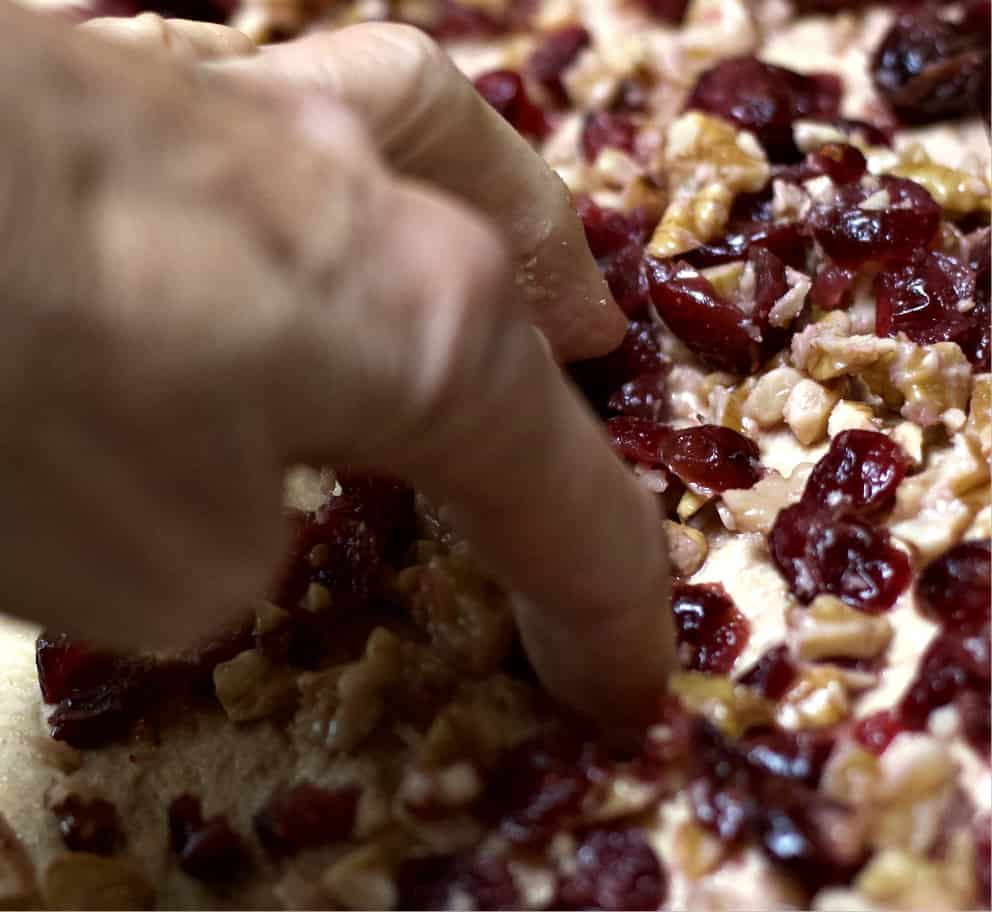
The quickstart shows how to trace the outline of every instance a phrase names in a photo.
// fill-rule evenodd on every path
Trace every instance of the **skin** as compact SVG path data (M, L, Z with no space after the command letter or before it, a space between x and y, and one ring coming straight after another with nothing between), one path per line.
M76 32L0 5L0 121L7 160L0 178L0 275L6 308L0 343L0 574L11 610L49 625L120 643L170 647L205 635L267 585L284 544L279 515L282 472L295 461L347 464L405 476L450 510L486 566L512 590L523 640L545 685L561 701L598 720L619 725L651 718L675 657L664 532L656 504L611 452L600 427L548 355L564 360L603 354L619 344L625 321L602 283L563 185L423 34L400 26L360 26L257 52L231 29L150 18L94 21Z

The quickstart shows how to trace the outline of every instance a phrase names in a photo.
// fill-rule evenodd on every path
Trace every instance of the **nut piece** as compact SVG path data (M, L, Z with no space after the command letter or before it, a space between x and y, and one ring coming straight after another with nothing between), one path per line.
M781 366L765 373L758 380L743 406L742 411L745 417L751 418L764 428L775 426L783 420L785 404L791 391L803 378L800 372L791 367Z
M734 198L739 192L756 192L767 183L771 171L763 149L752 134L739 130L720 118L693 110L672 121L668 130L663 169L668 176L670 202L648 245L647 253L660 257L670 257L693 249L717 237L726 224Z
M674 837L674 849L679 869L692 879L697 879L714 870L721 862L726 854L726 848L718 838L704 829L693 821L687 821L679 826Z
M789 615L794 644L799 658L813 661L825 658L870 658L878 655L889 646L893 633L890 622L885 617L866 614L851 607L833 595L824 594L819 596L806 608L793 607Z
M975 377L969 408L968 418L965 428L965 433L972 437L977 443L984 458L988 460L992 454L992 374L983 374Z
M670 681L670 692L681 700L686 707L703 715L723 732L733 738L738 738L751 727L769 724L774 719L774 706L749 688L733 684L730 678L696 672L682 672L673 675Z
M351 851L340 858L325 871L321 878L322 884L343 908L353 910L389 910L395 907L398 897L387 854L379 844L372 843Z
M722 492L722 502L718 506L718 512L726 528L732 531L769 533L779 512L786 507L799 501L812 467L812 463L800 463L787 479L773 470L749 489L733 489Z
M330 469L317 469L304 465L297 465L287 470L284 479L284 492L283 499L286 506L305 512L315 512L324 506L336 485L334 474Z
M666 519L664 523L668 541L670 561L673 573L685 577L691 576L703 565L708 553L708 545L705 535L697 529Z
M36 905L36 889L33 867L24 847L4 817L0 813L0 909L22 909L31 908Z
M34 740L34 745L43 762L48 766L60 772L68 774L75 772L79 769L82 763L82 755L79 750L64 742L57 741L47 736L37 736Z
M55 857L44 872L43 893L46 907L54 909L97 910L129 910L150 908L155 898L154 890L143 872L128 858L118 855L109 857L82 852L67 852Z
M828 435L831 439L838 434L846 430L877 430L877 426L872 408L866 404L845 399L841 399L834 407L829 416L827 429Z
M831 755L824 769L820 787L826 795L843 803L855 806L863 806L874 801L881 775L878 758L855 743L848 741L838 745Z
M923 429L918 425L909 421L902 421L890 431L889 436L894 442L900 445L908 457L912 466L917 468L923 465L924 457L924 436Z
M797 680L785 695L779 706L778 721L784 727L792 729L805 729L826 727L840 722L847 718L850 712L849 690L851 686L851 677L835 666L821 665L808 667L801 672Z
M805 446L810 446L822 440L826 434L828 420L832 409L840 396L813 380L803 378L789 393L783 411L785 421L799 441Z
M944 210L958 216L979 212L988 213L992 208L992 200L988 183L977 176L945 166L932 160L921 145L914 144L902 149L902 160L887 172L893 175L910 179L923 186Z
M244 651L229 661L218 664L213 673L215 692L228 717L235 722L251 721L267 717L289 704L294 696L294 679L289 669L278 668L260 651L252 649Z

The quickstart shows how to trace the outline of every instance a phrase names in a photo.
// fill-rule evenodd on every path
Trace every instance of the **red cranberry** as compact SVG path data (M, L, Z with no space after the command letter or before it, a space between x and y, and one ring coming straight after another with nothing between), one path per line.
M838 513L859 518L866 518L888 508L894 501L896 490L905 475L907 464L905 454L901 447L884 434L863 430L849 430L837 434L833 439L829 450L817 463L810 475L803 493L803 503L809 506L825 506Z
M761 477L760 452L756 443L749 438L729 428L715 425L703 425L671 432L661 438L661 460L668 469L685 483L707 492L718 492L730 489L751 488Z
M498 70L481 75L474 82L476 90L494 108L521 134L535 140L543 140L550 131L550 125L544 112L530 99L519 74L511 70Z
M879 187L888 192L889 202L884 208L863 209L860 205L876 191L861 185L838 186L835 190L835 200L832 204L816 206L810 216L813 234L828 255L841 267L855 268L872 261L888 266L912 262L929 246L936 234L941 218L941 209L927 191L914 181L891 177L881 177Z
M976 371L986 372L990 371L990 352L992 352L992 308L989 303L992 292L992 276L990 276L990 259L989 228L986 227L975 232L969 239L970 251L969 266L975 273L975 299L976 305L972 313L972 328L955 339L964 353L972 363Z
M50 734L54 739L66 742L78 748L89 748L105 745L125 735L140 716L145 696L144 682L134 675L125 676L88 689L60 701L47 719Z
M609 419L606 426L614 447L619 454L627 460L649 466L659 465L662 459L661 452L663 441L672 434L670 429L653 421L645 419L624 416Z
M260 842L273 855L291 854L301 849L315 847L347 839L351 836L357 814L360 791L357 787L324 788L308 783L302 783L292 787L277 789L254 818L254 826Z
M828 177L836 184L851 184L860 180L867 172L867 162L862 152L854 146L843 144L826 144L818 150L807 155L806 159L798 165L784 170L777 176L797 183L824 175Z
M340 468L335 474L345 496L332 499L328 508L330 513L343 510L358 517L373 529L387 556L395 556L403 553L411 544L415 534L414 490L404 482L389 478L356 473Z
M903 726L897 714L890 710L881 710L857 720L852 729L852 735L855 741L871 753L878 755L884 752L893 739L903 730Z
M674 25L681 23L688 7L689 0L642 0L645 7L655 18L663 22Z
M992 873L990 869L992 865L992 821L988 812L978 816L975 820L973 829L975 841L975 866L977 886L976 891L978 901L981 909L989 909L992 905Z
M828 311L848 308L852 302L853 288L858 274L856 270L829 264L820 269L813 280L810 292L810 299L813 306L821 310Z
M117 658L108 653L99 651L84 641L74 639L65 634L50 633L46 631L39 635L36 644L36 663L42 696L46 703L55 703L95 686L102 685L113 672Z
M864 142L870 145L892 147L894 128L890 125L882 126L855 119L843 118L835 118L830 123L851 137L858 137Z
M766 699L777 701L787 692L794 682L798 674L798 669L792 660L786 643L767 649L753 666L743 672L737 680L739 684L756 689Z
M562 81L564 73L574 62L581 51L589 45L591 38L589 32L581 26L566 26L546 34L530 56L527 66L530 74L535 80L544 86L555 101L561 106L568 105L569 99Z
M658 421L663 417L666 406L666 381L669 371L664 369L644 373L625 383L608 399L607 406L610 411L627 416L643 418L653 421Z
M682 255L686 262L697 268L703 268L743 259L753 247L763 247L771 251L785 264L797 269L805 269L809 241L794 223L773 224L758 219L732 223L730 229L724 237L710 244L703 245Z
M673 607L679 644L679 654L682 668L719 674L727 674L746 644L750 634L750 625L720 584L706 584L698 585L676 584L673 595Z
M838 116L841 91L840 81L834 76L806 76L784 68L764 63L751 55L721 61L701 75L688 100L687 107L714 113L755 133L773 161L795 161L799 156L792 134L792 124L800 118L829 119Z
M482 911L520 908L521 900L505 860L500 857L480 854L472 856L411 858L401 865L397 877L399 900L397 908L409 910L434 910L451 908L453 896L470 898L473 909Z
M963 623L980 623L989 619L992 590L991 576L992 552L989 540L959 543L925 568L916 582L917 605L923 614L947 626L957 626Z
M205 820L202 815L199 799L185 793L174 800L169 807L169 827L172 847L179 857L180 868L188 875L198 880L223 882L233 880L245 871L250 861L247 851L241 839L224 816L218 815Z
M670 330L706 363L715 368L741 374L750 373L758 368L760 332L750 324L742 310L719 295L711 283L686 262L678 261L673 263L648 260L648 279L652 300L658 312Z
M501 12L490 11L479 5L461 0L434 0L432 21L426 29L439 40L453 40L471 38L485 38L506 34L515 29L526 29L533 4L528 0L508 0Z
M566 909L638 910L659 908L667 896L667 879L657 855L647 842L642 829L635 827L612 829L603 828L587 831L576 846L575 863L561 878L555 908Z
M69 794L60 802L52 806L64 844L72 851L79 851L97 854L112 854L124 840L115 806L105 799L97 798L87 800L76 794Z
M590 163L594 163L604 147L612 147L634 155L638 129L631 115L625 112L601 111L593 111L585 116L580 140L584 159Z
M875 282L876 302L876 333L880 336L895 336L901 332L916 343L927 344L942 341L957 341L965 336L983 316L976 304L975 273L949 255L931 251L922 261L881 272ZM959 310L959 302L971 302L970 310Z
M987 115L989 95L989 20L987 15L978 17L971 28L959 26L942 19L935 9L923 8L900 16L884 37L873 58L872 69L875 86L904 123L921 124L975 114Z
M890 544L888 533L855 519L840 519L824 511L811 510L807 504L800 503L782 510L774 523L769 539L772 556L795 596L803 603L808 603L821 593L833 594L861 610L878 612L889 609L911 580L911 570L908 556Z

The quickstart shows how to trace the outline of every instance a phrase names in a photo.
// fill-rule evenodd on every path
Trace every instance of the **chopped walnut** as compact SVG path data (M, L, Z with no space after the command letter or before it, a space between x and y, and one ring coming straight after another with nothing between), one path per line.
M280 627L290 619L290 614L279 606L269 601L263 601L255 608L255 618L252 632L256 636L262 636L272 632Z
M701 494L687 489L682 495L676 508L676 513L679 519L684 523L697 513L713 499L712 495Z
M35 740L35 747L43 762L48 766L60 772L68 774L76 771L81 767L82 757L80 751L64 742L55 740L47 736L38 736Z
M31 908L36 905L37 891L32 863L24 847L5 818L0 813L0 909L22 909Z
M786 271L786 278L788 289L780 298L775 301L768 315L769 323L773 326L783 328L789 326L801 312L811 287L811 281L806 275L787 266Z
M789 613L791 633L798 656L803 659L813 661L826 658L870 658L878 655L888 647L893 635L892 627L887 618L858 611L832 595L821 594L807 608L793 607Z
M695 672L683 672L674 674L670 681L670 692L681 700L686 707L702 715L732 738L737 738L750 728L769 724L774 716L774 706L749 688L734 684L729 678Z
M689 83L706 67L717 60L736 55L753 53L757 48L760 36L752 3L747 0L690 0L678 38L683 54L684 80Z
M784 420L799 441L805 446L811 446L825 437L830 414L839 397L837 393L811 379L805 378L797 383L788 394L783 411Z
M777 472L771 471L750 489L732 489L721 493L722 500L717 509L724 524L730 531L769 533L778 514L782 509L799 501L812 467L812 463L800 463L788 478L784 478Z
M982 456L988 461L992 456L992 374L983 374L975 377L969 407L968 417L964 432L974 439L978 445Z
M673 122L668 129L664 160L664 171L668 177L670 202L647 247L648 254L660 257L670 257L690 250L718 236L726 224L734 198L738 193L759 191L769 180L769 165L763 150L752 134L738 130L723 119L691 110Z
M826 795L843 803L856 807L872 803L876 794L881 774L878 757L853 742L840 743L832 753L824 769L821 782L821 788Z
M693 821L687 821L680 825L674 835L674 848L678 866L689 878L697 879L716 869L726 856L727 848L718 838Z
M876 853L855 879L855 888L870 900L883 904L885 909L908 910L933 909L961 909L974 907L975 883L973 866L974 850L969 834L959 832L953 836L947 860L935 861L916 853L890 849Z
M902 421L889 432L891 439L899 445L908 457L911 465L915 468L922 466L924 461L924 451L925 441L923 429L918 425L909 421Z
M596 785L586 797L583 803L583 819L590 822L599 822L633 816L648 810L656 803L662 792L662 785L658 782L649 782L640 778L623 775L615 775Z
M867 430L877 430L877 424L872 408L866 404L845 399L840 399L833 408L828 419L827 430L828 436L832 438L843 431L856 429Z
M289 669L277 666L260 651L253 649L244 651L229 661L218 664L213 673L215 692L229 719L239 722L251 721L267 717L290 705L294 699L295 683L294 676Z
M742 411L745 416L753 419L763 428L775 426L783 420L785 405L791 391L803 378L800 372L789 366L779 366L760 376L744 403Z
M284 481L284 502L286 506L305 512L317 512L326 502L336 487L336 478L330 469L316 469L310 466L298 465L287 470Z
M852 673L832 665L814 665L801 670L798 678L783 698L779 706L778 720L784 727L792 729L804 729L825 727L841 722L849 716L851 706L850 691L868 688L876 681L875 676Z
M134 862L122 855L104 856L81 852L68 852L56 856L49 864L44 873L42 888L45 903L49 908L87 910L129 910L151 908L155 898L154 889L143 872Z
M921 145L914 144L901 149L901 160L894 166L888 169L889 174L910 179L922 185L945 211L957 216L978 212L992 212L992 199L987 181L969 173L952 168L932 160Z
M330 895L345 909L360 910L389 910L395 907L398 897L392 873L390 853L379 843L370 843L348 852L331 865L322 875L321 882Z
M665 528L668 541L670 561L673 573L685 577L691 576L701 567L705 560L708 552L708 544L705 535L698 530L683 524L668 520L664 520Z

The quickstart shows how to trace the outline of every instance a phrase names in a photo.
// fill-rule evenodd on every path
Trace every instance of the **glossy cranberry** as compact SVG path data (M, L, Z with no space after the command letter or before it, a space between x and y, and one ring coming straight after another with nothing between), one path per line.
M878 432L856 429L841 432L834 437L828 451L818 462L808 478L802 499L806 506L827 507L839 515L867 518L891 506L894 501L896 490L905 475L907 464L905 453L900 446L885 435Z
M805 161L779 176L800 182L820 176L827 176L836 184L851 184L860 180L867 170L867 162L862 152L854 146L843 144L826 144L818 150L807 155Z
M103 684L113 672L116 658L108 653L100 651L84 641L72 638L65 634L46 632L41 633L36 642L36 663L42 696L46 703L56 703L89 688Z
M643 259L644 246L656 220L645 209L635 209L627 212L602 208L584 195L576 200L577 209L583 222L588 243L618 304L630 318L637 319L643 316L650 302L647 279Z
M970 312L972 328L957 337L956 341L977 372L988 372L992 366L989 359L992 351L992 307L989 300L992 295L992 280L990 280L990 257L989 228L985 227L973 233L969 238L970 254L968 264L975 274L975 308Z
M976 895L981 909L989 909L992 905L992 873L990 869L992 865L992 820L987 812L976 817L973 828L975 844Z
M869 145L891 147L893 139L894 125L889 124L883 125L869 123L861 120L846 118L835 118L830 123L851 137Z
M241 839L224 816L218 815L207 819L203 818L199 799L185 793L174 800L169 807L169 826L172 849L178 855L180 868L188 875L198 880L223 882L235 879L246 870L250 862L249 856Z
M727 234L721 239L701 246L682 255L685 261L698 269L739 260L745 257L753 247L763 247L774 253L783 263L796 269L805 269L809 240L795 223L773 224L758 220L751 220L732 224Z
M434 15L429 23L413 23L423 27L439 40L476 39L504 35L513 30L528 27L528 21L533 5L529 0L508 0L499 11L461 0L436 0L430 7Z
M872 59L872 73L876 87L902 121L911 124L923 124L975 114L987 115L989 95L989 19L979 15L971 27L963 27L942 19L936 9L925 7L899 17L884 37Z
M715 368L741 374L746 374L758 369L760 332L750 323L742 310L722 297L708 280L685 261L665 262L649 260L647 273L652 301L670 331L706 363Z
M792 659L787 645L783 643L765 651L755 664L745 670L737 680L739 684L755 689L766 699L777 701L786 693L795 681L799 671Z
M642 829L635 827L620 828L599 828L588 831L578 840L574 864L561 876L555 908L563 909L642 910L659 908L667 896L667 878L656 853L647 842Z
M715 425L702 425L671 432L661 438L661 462L686 484L706 493L719 492L730 489L750 488L762 477L759 448L753 440L729 428Z
M610 411L622 415L647 419L653 421L659 421L664 415L667 402L665 394L668 369L643 373L625 384L608 398L607 406Z
M55 740L64 741L78 748L91 748L109 743L125 735L140 715L144 689L141 682L133 676L126 675L61 700L47 719L50 734Z
M346 512L359 518L373 529L387 557L402 554L412 542L415 534L414 491L407 483L393 479L338 469L336 475L344 496L333 498L328 505L328 513Z
M876 612L889 609L911 580L909 557L891 544L888 533L855 519L840 519L824 511L811 511L808 506L800 503L780 511L769 536L769 544L773 559L797 598L806 604L822 593L831 594L862 610Z
M760 350L763 358L771 356L784 346L791 333L791 322L785 326L771 325L771 315L775 305L789 290L785 265L772 251L762 246L752 246L748 253L748 264L754 275L753 298L748 299L743 291L738 291L738 305L751 314L751 320L759 330L761 341Z
M591 111L584 119L580 141L584 159L591 164L595 162L603 148L608 147L616 148L629 154L634 154L638 131L637 125L629 113L624 112L604 111Z
M254 817L254 826L260 842L273 855L289 855L301 849L319 846L347 839L352 833L357 813L360 791L357 787L324 788L308 783L301 783L291 787L277 789Z
M798 119L828 119L838 116L842 83L834 76L806 76L784 68L764 63L749 55L721 61L701 75L688 100L687 107L716 114L756 134L772 161L795 161L799 156L792 134L792 125Z
M455 896L461 901L468 897L472 908L480 911L513 909L522 907L521 899L505 859L499 856L478 854L462 856L439 856L409 859L401 865L397 875L397 884L399 896L398 908L409 910L434 910L451 908Z
M510 752L491 774L482 803L482 815L499 829L500 833L513 843L527 845L545 845L557 832L571 828L580 820L583 799L593 784L603 778L606 761L595 744L581 741L561 733L552 733L526 742Z
M856 742L870 752L876 755L882 754L891 742L904 728L897 713L890 710L880 710L857 721L852 728L852 736Z
M506 119L518 132L527 137L536 140L543 140L550 131L550 125L544 112L530 99L519 74L511 70L497 70L479 76L474 83L476 89L482 97Z
M855 268L871 261L890 266L912 262L923 254L936 235L941 216L941 209L926 190L915 182L901 178L881 177L878 190L856 184L835 187L834 202L814 207L810 217L813 234L828 256L842 267ZM883 207L865 209L860 205L875 193L887 191L888 200Z
M589 32L581 26L566 26L545 34L529 58L527 66L530 75L547 89L552 98L560 105L566 105L570 101L562 80L565 72L574 62L582 50L589 46L591 38Z
M856 269L849 269L829 264L819 270L813 279L810 291L810 300L812 305L821 310L827 311L845 309L852 303L853 290L858 274Z
M738 746L748 765L753 771L800 782L812 787L818 786L824 768L835 746L834 736L831 732L817 730L794 732L776 728L768 728L750 732L741 739Z
M107 800L98 798L87 799L73 793L52 806L64 844L72 851L79 851L97 854L111 854L124 842L115 806Z
M688 7L689 0L643 0L644 7L657 19L666 23L675 25L681 23Z
M721 674L728 673L749 639L750 625L721 585L713 583L697 585L676 584L673 593L673 605L681 664L684 669Z
M669 428L647 419L622 416L609 419L607 423L607 429L615 450L625 459L648 466L655 466L661 463L661 452L663 441L673 433Z
M968 266L945 254L931 251L922 261L881 272L875 282L876 305L876 333L880 336L895 336L902 333L916 343L927 344L942 341L957 341L967 335L981 315L975 304L975 274ZM971 308L963 311L958 305L966 301Z
M923 570L916 583L917 606L924 615L946 626L956 627L962 624L988 622L992 597L992 567L992 549L988 540L960 543L932 562Z
M992 742L992 699L988 690L970 689L959 694L953 702L961 723L962 731L967 741L978 754L988 759L990 746Z

